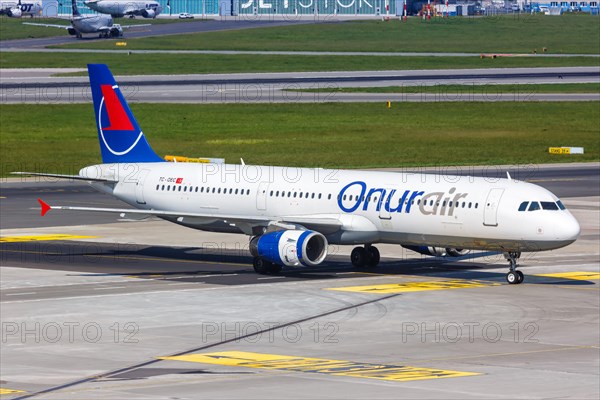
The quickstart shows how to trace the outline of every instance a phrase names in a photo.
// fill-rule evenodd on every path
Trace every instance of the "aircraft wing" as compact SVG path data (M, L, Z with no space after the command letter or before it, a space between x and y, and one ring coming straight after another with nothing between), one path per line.
M153 210L87 207L67 206L50 206L42 200L37 199L41 206L41 215L43 216L50 210L61 210L85 212L99 212L119 214L121 218L139 219L143 217L151 216L174 219L178 222L194 224L208 224L221 221L232 226L236 226L246 234L252 234L252 227L266 227L272 223L282 223L295 224L327 234L332 233L338 230L342 227L342 222L332 217L325 218L306 216L297 217L296 216L271 218L267 216L249 215L237 215L235 216L208 212L204 213L195 213L161 210Z
M50 24L32 23L27 22L23 22L22 24L27 25L37 26L48 27L59 28L63 29L67 29L71 28L71 25L66 25Z

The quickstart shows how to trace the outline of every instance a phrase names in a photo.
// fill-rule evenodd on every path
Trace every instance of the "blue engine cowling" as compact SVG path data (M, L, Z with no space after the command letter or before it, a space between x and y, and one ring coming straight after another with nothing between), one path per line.
M306 230L283 230L269 233L253 238L250 242L250 251L253 256L262 258L266 260L279 265L294 266L314 266L320 264L326 257L328 243L326 237L317 232Z
M455 257L459 257L468 254L470 250L453 248L449 248L428 246L417 246L401 245L403 247L421 254L432 256L441 257L448 257L446 256Z

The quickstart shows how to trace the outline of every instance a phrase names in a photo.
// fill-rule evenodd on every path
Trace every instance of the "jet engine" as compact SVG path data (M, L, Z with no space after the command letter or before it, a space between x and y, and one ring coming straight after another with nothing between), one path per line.
M7 14L9 17L16 18L21 18L22 14L22 10L20 8L16 7L11 9L10 8L7 12Z
M250 242L250 252L255 257L259 257L270 262L278 265L295 266L314 266L320 264L326 257L328 243L326 237L317 232L306 230L282 230L268 233L252 238Z
M421 254L438 257L459 257L468 254L470 250L465 249L449 248L438 247L428 246L407 246L403 245L403 247Z
M152 9L147 9L142 11L142 16L145 18L155 18L156 16L156 11Z

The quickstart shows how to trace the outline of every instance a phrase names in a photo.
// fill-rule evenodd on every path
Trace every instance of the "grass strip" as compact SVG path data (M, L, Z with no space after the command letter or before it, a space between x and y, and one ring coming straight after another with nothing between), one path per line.
M161 155L170 154L198 157L222 157L235 164L242 156L247 163L255 164L345 168L444 165L480 165L596 161L600 160L600 143L597 136L600 123L600 102L566 102L536 103L532 102L470 103L432 103L428 104L394 103L390 110L382 103L262 104L209 105L175 104L132 104L132 108L154 149ZM32 107L17 105L0 105L1 115L10 116L10 123L4 123L0 134L0 156L2 160L2 177L15 170L43 171L59 173L76 173L80 167L101 162L92 106L83 104L53 105L42 104ZM550 146L579 146L585 148L585 155L568 156L548 154Z
M600 57L536 58L511 58L481 59L477 57L387 57L352 56L309 56L287 55L225 55L203 54L166 54L112 53L40 53L18 52L0 52L0 68L85 68L88 63L107 63L115 75L172 74L237 73L248 72L285 72L387 70L419 69L488 68L596 66L600 66Z

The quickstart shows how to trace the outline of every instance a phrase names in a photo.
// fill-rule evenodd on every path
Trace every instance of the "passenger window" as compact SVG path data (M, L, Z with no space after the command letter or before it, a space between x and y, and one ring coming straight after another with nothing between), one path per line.
M313 191L312 196L311 198L314 199L315 198L315 194Z
M472 202L469 202L468 205L469 210L472 206Z
M556 203L552 202L544 202L542 201L541 203L542 209L547 210L557 210L559 209Z
M517 210L521 212L526 210L529 203L528 201L524 201L526 202L522 202Z
M318 199L321 199L322 195L320 192L318 195Z
M328 195L328 200L332 199L331 198L331 194Z
M479 208L478 207L478 203L475 203L475 209Z
M195 187L195 192L197 193L199 189L199 187Z
M530 206L529 207L528 211L532 211L539 210L540 208L540 206L538 202L531 202Z
M563 204L559 199L556 203L560 210L565 210L566 207Z
M165 188L165 184L164 186L163 184L161 190L163 190L164 192Z

